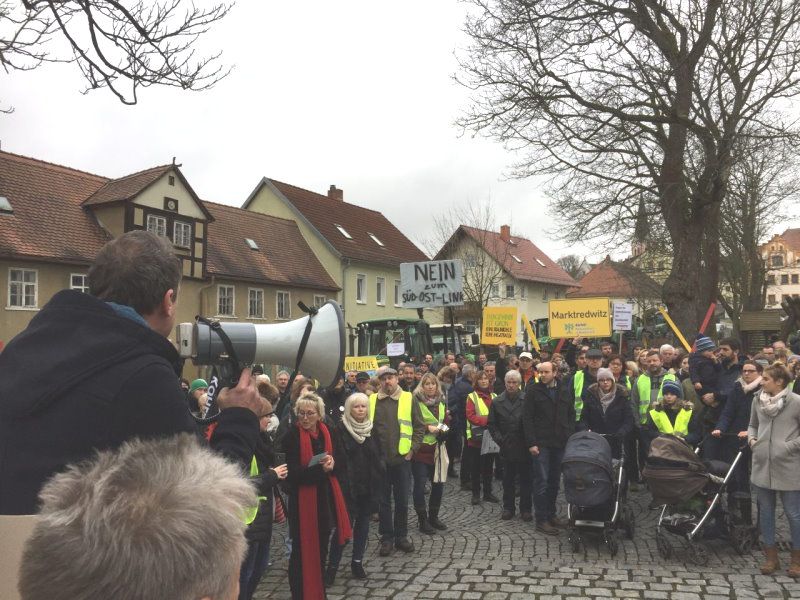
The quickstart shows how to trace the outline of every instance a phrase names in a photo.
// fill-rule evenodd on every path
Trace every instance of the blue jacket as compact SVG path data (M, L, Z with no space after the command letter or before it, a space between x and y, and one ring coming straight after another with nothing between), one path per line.
M692 384L700 383L702 387L697 393L698 399L707 393L718 393L721 368L721 366L713 360L695 352L689 355L689 372Z
M458 415L458 418L463 421L465 413L466 400L468 395L473 392L473 388L470 382L466 379L462 377L458 377L448 391L447 396L447 402L448 408L453 415Z
M735 385L741 376L742 363L738 362L733 362L726 366L722 364L718 379L718 386L715 395L717 400L724 403L733 391Z
M738 433L742 431L747 431L749 424L753 399L761 391L761 387L759 386L749 392L745 392L742 381L738 380L734 385L723 410L716 424L716 428L721 430L724 433Z

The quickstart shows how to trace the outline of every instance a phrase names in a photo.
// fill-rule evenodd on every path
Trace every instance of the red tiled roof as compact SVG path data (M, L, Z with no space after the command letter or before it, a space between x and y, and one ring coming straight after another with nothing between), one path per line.
M567 286L580 286L575 280L555 262L527 238L516 236L510 236L511 243L503 241L499 233L461 225L451 238L452 242L457 235L465 234L469 236L500 264L510 275L520 280ZM441 254L451 241L439 252Z
M161 177L173 167L173 165L163 165L135 173L116 179L108 181L104 186L99 189L82 203L84 206L115 202L129 200L138 194Z
M65 167L6 152L0 152L0 195L8 198L14 214L0 214L0 257L24 257L76 264L89 264L109 237L89 212L81 208L82 201L109 182L106 178Z
M657 299L661 297L661 286L641 269L626 263L615 262L607 258L593 267L580 281L581 287L570 290L566 295L571 298L588 297L643 298L650 298Z
M204 201L205 205L214 218L214 222L209 224L207 262L207 273L232 278L267 283L335 291L340 289L315 256L303 237L295 221L269 216L235 207ZM245 240L252 239L260 249L252 250Z
M795 251L800 251L800 228L791 228L784 231L781 235L787 246L789 248Z
M397 266L401 263L427 260L425 254L390 222L382 213L300 188L292 185L269 179L270 183L294 205L297 209L343 257L366 262ZM348 239L337 230L336 225L342 226L353 239ZM384 244L383 248L370 237L369 233L373 234Z

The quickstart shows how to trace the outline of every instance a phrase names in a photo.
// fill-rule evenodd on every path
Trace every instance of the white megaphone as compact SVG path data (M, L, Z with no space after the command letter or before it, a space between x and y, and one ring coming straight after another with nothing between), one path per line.
M194 323L182 323L177 326L176 336L181 357L191 359L195 365L218 365L233 359L241 365L266 364L295 366L300 349L304 350L297 369L304 374L318 380L322 386L332 385L343 368L345 353L345 331L343 315L337 302L329 300L313 314L289 322L276 324L263 324L228 322L211 322L200 318Z

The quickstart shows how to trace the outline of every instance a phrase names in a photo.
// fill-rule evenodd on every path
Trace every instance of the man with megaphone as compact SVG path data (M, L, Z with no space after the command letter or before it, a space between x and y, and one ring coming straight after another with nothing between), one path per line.
M0 371L3 375L0 403L0 515L23 515L37 513L37 495L48 478L68 465L89 459L96 450L115 449L131 438L154 438L186 432L197 433L198 427L187 409L186 396L178 384L182 360L168 337L174 327L182 264L166 240L144 231L132 231L109 242L100 251L88 272L89 294L73 290L59 291L37 314L26 329L13 339L0 355ZM250 464L259 435L258 419L265 408L247 368L243 370L237 384L217 395L217 407L221 410L211 441L212 448L244 466ZM41 376L41 365L47 365L47 376Z

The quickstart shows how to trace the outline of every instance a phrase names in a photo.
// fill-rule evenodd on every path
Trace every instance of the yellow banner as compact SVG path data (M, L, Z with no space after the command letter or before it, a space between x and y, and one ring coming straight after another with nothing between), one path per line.
M583 298L581 299L572 299L550 300L548 309L549 327L550 338L601 337L611 336L611 314L609 308L609 298Z
M517 326L518 320L516 307L485 307L483 310L483 320L481 334L481 344L515 344L517 335Z
M359 356L353 357L349 356L345 357L344 366L344 371L362 371L374 373L378 368L377 356Z
M532 344L534 348L539 353L541 350L538 340L529 320L523 312L522 318Z

